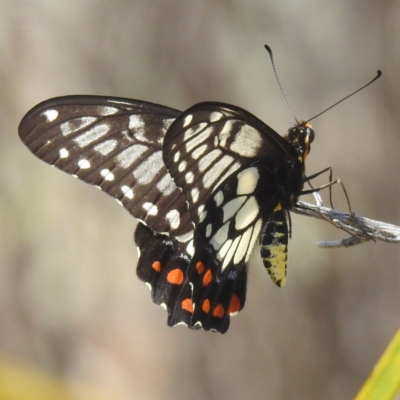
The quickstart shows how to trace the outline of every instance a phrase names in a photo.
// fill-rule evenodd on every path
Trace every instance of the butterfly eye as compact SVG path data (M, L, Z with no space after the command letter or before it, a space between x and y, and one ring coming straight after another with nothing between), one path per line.
M308 142L309 144L313 142L315 137L315 134L313 129L308 127L306 131L306 134L308 138Z
M315 134L313 129L308 127L306 130L306 134L308 138L308 142L309 144L313 142L315 137Z

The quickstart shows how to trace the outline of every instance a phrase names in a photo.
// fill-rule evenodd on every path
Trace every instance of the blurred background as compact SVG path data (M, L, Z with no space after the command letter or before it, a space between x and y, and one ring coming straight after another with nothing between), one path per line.
M18 139L17 128L22 116L36 104L50 97L73 94L89 94L125 97L155 102L182 110L202 101L213 100L236 104L255 114L283 135L294 122L276 83L264 44L268 43L274 51L277 69L297 118L310 118L371 79L379 68L384 72L381 80L312 122L317 135L307 162L308 175L329 166L345 183L356 214L400 225L400 112L400 3L396 1L250 1L72 0L0 0L0 225L0 398L5 399L216 399L352 399L400 325L400 245L369 242L352 248L331 250L316 248L315 241L340 238L346 235L324 222L294 215L289 253L288 280L285 289L279 289L271 283L256 249L250 262L247 305L224 335L166 327L166 311L152 303L148 290L135 276L137 255L133 240L135 221L113 199L34 158ZM334 188L335 208L348 211L341 189Z

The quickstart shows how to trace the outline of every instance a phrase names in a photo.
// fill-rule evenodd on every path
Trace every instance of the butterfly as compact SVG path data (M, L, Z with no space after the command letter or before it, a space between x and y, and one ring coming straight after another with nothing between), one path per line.
M114 198L134 217L139 221L135 233L135 242L138 248L137 276L150 287L153 302L167 309L169 326L185 325L192 329L203 329L224 333L229 329L230 318L243 308L246 298L247 264L255 244L259 240L261 257L272 280L278 286L285 285L288 241L290 230L289 211L294 207L308 179L305 174L305 161L315 134L308 122L300 122L290 128L287 135L283 137L250 113L236 106L215 102L199 103L183 112L148 102L127 99L95 96L68 96L48 100L36 106L25 115L19 126L19 136L28 149L41 160L90 184L96 186Z

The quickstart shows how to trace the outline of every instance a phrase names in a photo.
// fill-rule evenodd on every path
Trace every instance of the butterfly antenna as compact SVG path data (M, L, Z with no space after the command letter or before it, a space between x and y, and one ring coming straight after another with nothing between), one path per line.
M331 109L345 100L362 90L371 84L379 78L382 74L382 73L379 69L377 72L377 75L369 82L363 86L332 105L323 111L319 113L310 119L307 120L307 122L309 122L319 116Z
M276 80L278 84L282 94L289 109L291 113L297 124L299 123L295 116L292 108L286 96L281 83L277 74L277 73L274 61L273 54L271 49L268 45L264 45L265 49L268 51Z

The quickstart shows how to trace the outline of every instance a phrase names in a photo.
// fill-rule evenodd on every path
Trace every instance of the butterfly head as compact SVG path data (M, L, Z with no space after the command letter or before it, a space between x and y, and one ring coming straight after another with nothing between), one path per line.
M306 158L310 151L311 145L314 139L315 135L314 131L311 125L306 121L302 121L297 124L291 127L288 132L287 138L289 142L292 146L300 162L304 163Z

